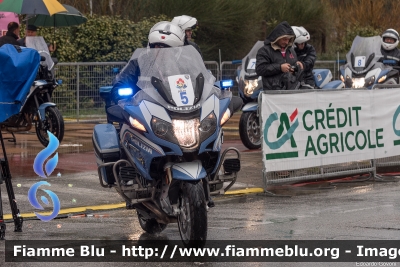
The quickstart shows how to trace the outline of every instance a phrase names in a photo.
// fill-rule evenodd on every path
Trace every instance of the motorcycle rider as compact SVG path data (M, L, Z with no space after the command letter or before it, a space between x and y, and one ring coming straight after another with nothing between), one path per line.
M297 55L298 59L304 65L303 78L302 87L310 87L311 89L315 88L315 83L312 71L317 57L315 48L310 44L306 43L310 40L310 35L304 27L292 26L293 31L296 35L296 38L294 42L295 46L294 49Z
M150 29L148 37L149 42L148 45L149 48L156 48L173 47L184 46L184 32L181 28L174 24L170 22L166 21L162 21L157 23ZM118 90L120 88L131 88L137 91L134 94L139 90L137 86L138 78L140 75L140 71L137 59L132 59L128 63L115 78L113 83L113 87L111 93L112 98L115 103L117 103L119 99Z
M303 70L303 64L297 60L297 56L292 46L295 39L295 34L288 22L283 21L274 28L264 42L264 46L259 49L256 56L256 72L258 76L262 76L263 86L263 90L275 90L290 89L292 88L283 88L284 86L283 80L288 79L289 81L289 87L295 82L296 78L293 74L295 70L292 67L297 64Z
M193 17L185 15L180 15L182 16L177 16L170 22L172 23L179 26L181 29L185 31L185 36L184 45L191 45L196 48L196 49L200 54L203 58L200 48L197 44L192 41L192 32L197 26L197 19Z
M157 23L150 29L148 37L148 48L155 48L176 47L184 45L184 33L182 29L176 25L166 21L162 21ZM138 79L140 75L140 71L138 61L137 59L132 59L128 63L115 78L113 83L113 87L111 93L112 99L116 104L120 98L118 94L118 89L127 87L136 90L133 94L140 90L137 86ZM118 105L109 107L107 111L110 116L116 115L122 111ZM126 209L134 209L131 203L127 201L126 204Z
M397 31L393 29L388 29L382 34L381 43L381 52L383 56L384 56L382 60L387 59L391 59L396 61L398 66L399 64L400 66L400 52L398 48L397 47L399 43L399 35Z

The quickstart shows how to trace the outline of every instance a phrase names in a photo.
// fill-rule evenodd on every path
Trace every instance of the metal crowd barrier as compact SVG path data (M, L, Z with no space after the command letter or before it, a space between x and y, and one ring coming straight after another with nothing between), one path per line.
M62 80L62 84L54 91L52 100L56 103L58 108L67 122L71 120L76 121L93 121L93 122L106 120L104 108L104 103L99 94L99 87L111 85L112 81L116 74L113 69L117 68L122 69L126 64L126 62L92 62L90 63L59 63L56 65L55 74L56 79Z
M57 105L67 122L70 120L77 121L94 121L92 122L103 121L106 119L104 111L104 104L99 94L99 88L103 86L108 86L112 84L112 81L116 74L114 70L116 68L122 69L126 64L126 62L98 62L84 63L79 62L75 63L57 63L55 70L56 78L62 80L62 84L54 91L53 100ZM234 85L232 89L233 95L238 95L238 90L236 81L237 69L241 63L240 59L235 61L223 61L220 66L217 61L204 61L206 68L218 79L230 79L234 80ZM316 61L316 67L321 68L330 68L335 78L335 71L337 61Z

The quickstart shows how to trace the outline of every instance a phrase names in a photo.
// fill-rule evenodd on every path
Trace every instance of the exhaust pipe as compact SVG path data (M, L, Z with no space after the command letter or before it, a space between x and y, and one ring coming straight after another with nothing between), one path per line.
M159 219L160 220L156 220L160 223L167 224L177 222L176 218L168 216L168 215L156 207L156 206L149 202L142 202L143 205L156 215Z

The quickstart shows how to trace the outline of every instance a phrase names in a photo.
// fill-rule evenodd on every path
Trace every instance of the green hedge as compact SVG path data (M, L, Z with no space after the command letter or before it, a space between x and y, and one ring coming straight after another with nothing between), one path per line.
M100 16L95 15L89 17L86 23L78 26L58 28L39 28L38 34L44 37L47 42L56 42L57 49L52 55L58 58L59 62L100 62L123 61L128 61L135 49L146 44L149 30L157 22L170 19L163 15L143 19L136 23L120 17ZM21 27L21 35L24 36L25 30L24 23Z

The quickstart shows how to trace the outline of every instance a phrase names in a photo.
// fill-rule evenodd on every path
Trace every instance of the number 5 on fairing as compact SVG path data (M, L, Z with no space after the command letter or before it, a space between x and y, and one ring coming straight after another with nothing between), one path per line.
M189 101L187 95L186 97L186 92L180 92L180 95L182 104L188 104Z

